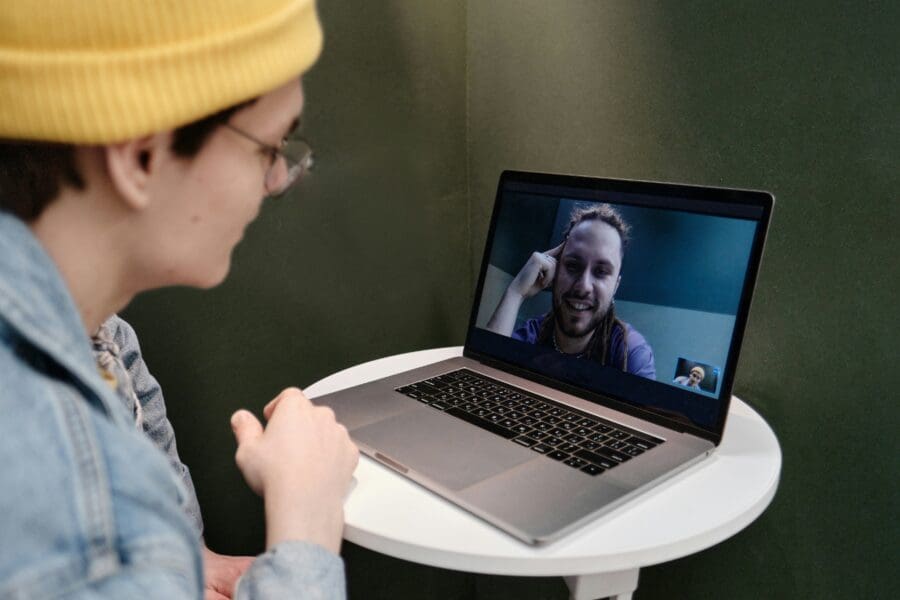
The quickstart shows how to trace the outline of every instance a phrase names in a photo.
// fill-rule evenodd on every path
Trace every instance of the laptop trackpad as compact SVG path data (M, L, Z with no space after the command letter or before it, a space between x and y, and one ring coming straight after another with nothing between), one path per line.
M385 455L389 459L451 490L458 490L505 471L512 467L536 458L532 452L508 441L448 415L441 414L434 409L423 407L350 431L353 439Z

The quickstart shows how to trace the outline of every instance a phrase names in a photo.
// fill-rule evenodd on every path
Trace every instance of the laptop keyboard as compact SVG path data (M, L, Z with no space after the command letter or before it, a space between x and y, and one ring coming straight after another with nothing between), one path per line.
M398 388L397 391L432 407L479 427L592 476L596 476L662 444L663 440L642 432L637 432L591 414L579 411L467 369L462 369Z

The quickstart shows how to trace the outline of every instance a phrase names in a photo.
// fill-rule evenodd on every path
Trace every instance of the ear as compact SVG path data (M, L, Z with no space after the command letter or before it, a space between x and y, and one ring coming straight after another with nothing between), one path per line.
M170 135L166 132L129 140L104 146L106 166L112 185L126 206L133 210L142 210L150 203L151 181L158 171L163 157L168 150Z

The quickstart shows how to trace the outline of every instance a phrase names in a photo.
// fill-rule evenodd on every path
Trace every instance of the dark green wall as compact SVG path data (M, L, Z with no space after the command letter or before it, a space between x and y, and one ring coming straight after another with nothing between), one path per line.
M898 201L900 153L900 11L896 2L633 2L498 0L469 3L468 24L470 138L468 144L474 266L478 262L498 172L512 168L767 189L777 195L776 208L734 391L769 420L781 442L784 458L781 485L773 504L757 522L731 540L691 558L644 570L636 598L889 598L900 593L895 566L898 555L898 388L896 339L898 332Z
M236 253L232 276L215 291L166 290L141 296L126 312L142 339L148 362L163 384L183 457L193 470L213 549L230 552L255 552L262 546L261 507L236 474L228 415L242 405L258 411L284 385L305 385L351 364L399 351L461 343L498 173L505 167L769 189L778 200L736 383L736 393L757 408L772 425L783 446L782 483L770 509L743 533L699 555L643 570L636 598L887 598L897 596L898 508L897 313L898 159L900 155L898 5L892 2L650 2L501 0L455 3L388 2L321 2L327 50L307 81L306 133L318 151L318 172L295 196L269 204ZM469 576L403 563L348 545L346 555L353 598L566 598L562 580Z

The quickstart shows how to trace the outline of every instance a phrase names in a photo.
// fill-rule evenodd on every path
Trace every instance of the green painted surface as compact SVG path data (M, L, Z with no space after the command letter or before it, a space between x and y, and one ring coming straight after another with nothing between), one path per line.
M476 265L500 169L514 168L767 189L777 195L776 207L734 392L752 404L771 423L782 444L784 459L781 485L772 506L755 524L728 542L693 557L643 571L636 598L896 598L898 542L898 350L898 206L900 183L900 52L897 3L735 2L470 2L468 20L470 147L469 164Z
M898 552L898 350L898 159L900 155L898 5L891 2L830 3L493 0L462 3L321 3L327 51L307 80L306 132L319 154L318 172L295 197L268 205L235 256L232 277L211 293L169 289L139 298L126 313L142 337L149 364L163 384L182 454L193 470L206 518L210 545L221 551L252 552L263 544L260 503L242 484L233 465L228 415L240 405L258 410L284 385L304 385L357 362L402 351L461 342L497 177L506 168L715 184L772 190L778 200L737 377L736 393L761 411L779 437L784 455L781 486L767 513L739 535L698 555L643 570L636 598L892 598L900 593L894 566ZM346 553L352 598L566 598L561 580L474 576L414 566L349 546Z

